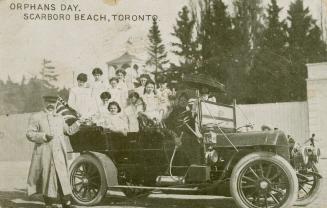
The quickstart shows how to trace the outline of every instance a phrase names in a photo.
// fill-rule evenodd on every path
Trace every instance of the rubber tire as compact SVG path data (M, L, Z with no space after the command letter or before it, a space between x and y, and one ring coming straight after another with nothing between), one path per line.
M315 200L316 200L319 195L320 191L321 191L323 182L323 178L320 178L319 180L318 178L317 185L310 196L310 197L307 198L303 200L297 200L294 204L294 205L299 206L305 206L311 203ZM317 172L320 173L319 169L316 164L313 164L313 168L316 169Z
M90 163L96 166L100 174L101 180L101 185L97 196L92 200L88 202L77 200L79 199L75 197L73 193L72 192L72 197L75 202L80 205L87 206L92 206L97 204L101 202L104 196L106 195L107 191L107 182L105 173L102 165L98 159L91 155L85 154L83 154L81 155L75 159L70 167L70 179L72 176L72 171L79 163L84 162Z
M259 160L264 160L269 162L273 162L283 169L290 180L290 195L288 199L278 208L287 208L291 207L297 198L298 188L298 181L296 173L291 165L285 159L278 155L273 153L267 152L254 152L256 153L251 153L243 157L234 167L231 175L230 182L230 191L233 198L237 206L241 208L249 208L242 200L239 194L237 185L238 177L243 169L250 163Z

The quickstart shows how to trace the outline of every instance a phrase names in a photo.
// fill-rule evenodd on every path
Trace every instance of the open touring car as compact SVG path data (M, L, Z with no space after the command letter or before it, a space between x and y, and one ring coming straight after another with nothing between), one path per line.
M236 125L236 112L235 105L222 105L197 99L195 115L185 116L181 125L176 133L165 127L151 126L143 128L139 133L130 133L126 136L111 132L96 126L82 126L80 132L70 138L74 152L79 152L80 156L74 160L70 168L70 180L74 200L79 204L88 206L98 204L106 194L108 189L120 189L128 197L146 196L151 193L160 191L165 193L184 194L195 194L231 196L239 207L288 207L294 204L306 205L316 198L320 188L322 178L317 169L316 162L303 159L303 155L297 156L291 156L288 140L284 133L278 130L251 132L238 132ZM195 132L202 132L200 136Z

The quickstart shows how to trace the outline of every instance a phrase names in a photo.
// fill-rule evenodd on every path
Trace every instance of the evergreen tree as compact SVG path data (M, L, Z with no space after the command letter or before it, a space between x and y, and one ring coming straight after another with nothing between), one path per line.
M231 18L227 12L227 7L222 0L205 0L200 4L201 8L201 19L199 24L199 28L197 36L197 41L200 46L199 55L200 53L200 68L201 68L200 72L207 74L214 77L221 82L225 83L227 75L228 68L230 64L228 63L231 61L232 35L232 29Z
M263 15L264 17L263 10L262 1L260 0L242 1L244 0L236 0L233 2L235 11L235 17L233 22L235 27L234 40L236 44L235 52L238 62L245 66L244 70L248 72L251 70L252 64L255 54L257 50L260 45L262 34L264 28L263 21Z
M56 94L67 100L68 98L68 90L65 88L61 89L44 85L45 84L44 80L34 77L30 79L26 82L25 75L19 83L13 82L9 75L6 82L0 80L0 115L7 114L19 113L34 112L39 111L43 106L43 101L42 96L49 94Z
M285 54L287 37L285 20L280 21L279 14L282 8L278 7L276 0L271 0L271 2L268 6L267 10L266 27L263 32L262 40L254 59L254 64L250 74L252 81L252 92L255 92L254 102L278 102L288 100L288 81L289 75L288 71L290 63Z
M147 65L154 66L155 68L155 77L157 77L158 72L163 70L165 63L166 65L169 61L167 59L167 52L165 51L165 47L163 43L162 44L161 34L156 19L153 19L153 22L152 26L149 31L148 37L150 44L149 48L148 49L149 58L146 63Z
M26 103L25 107L24 108L24 112L36 112L42 109L42 97L44 94L44 89L42 80L39 79L35 77L32 77L28 82L25 89L26 97L25 101Z
M260 45L262 37L262 32L264 28L263 21L263 8L261 0L253 0L249 1L239 0L235 0L233 3L235 12L235 16L233 20L234 29L233 30L233 40L234 46L232 51L233 55L232 70L228 73L230 73L227 85L228 92L233 98L237 98L238 102L243 103L250 103L254 102L256 96L253 92L251 86L251 78L249 74L253 67L255 56L258 52Z
M55 73L55 67L53 66L49 66L49 65L52 61L44 59L43 58L41 73L40 71L41 78L43 82L44 85L51 88L54 87L53 82L57 81L59 75Z
M18 96L16 96L20 94L20 88L18 84L13 82L9 74L4 88L3 99L6 109L5 107L6 114L10 112L11 113L18 113L20 112L20 108L19 108L21 103L20 101L20 97Z
M266 48L272 51L277 54L281 54L281 55L285 54L285 47L287 39L287 35L286 31L287 27L285 20L280 21L279 19L280 19L279 13L281 12L282 8L277 5L277 0L271 0L271 3L268 5L267 12L268 15L266 19L266 28L263 33L263 37L261 45L261 47Z
M321 40L321 36L320 38L321 31L316 25L315 21L310 14L309 8L304 8L302 0L297 0L294 2L292 2L288 11L288 19L290 23L288 30L288 55L291 59L292 65L290 68L290 72L292 76L290 83L290 91L291 89L290 98L292 100L306 100L306 85L307 69L305 64L311 61L321 61L326 60L326 48L325 44Z
M327 55L326 44L322 39L322 31L315 23L314 25L310 30L308 37L308 39L306 42L305 46L305 50L308 62L311 63L322 62L327 61Z
M177 48L177 50L174 50L173 53L179 56L183 61L180 62L181 65L193 63L195 62L196 44L193 40L194 37L193 37L195 25L195 14L191 13L187 6L184 6L181 11L178 12L178 19L176 20L176 24L173 28L174 32L171 34L174 36L178 39L178 42L173 42L172 45L173 46Z

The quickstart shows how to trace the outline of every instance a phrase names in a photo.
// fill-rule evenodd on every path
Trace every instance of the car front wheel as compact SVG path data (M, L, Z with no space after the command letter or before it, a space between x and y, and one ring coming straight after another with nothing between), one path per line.
M269 152L257 152L246 155L238 162L233 169L230 181L230 186L231 194L238 206L242 208L259 208L261 207L268 208L272 207L277 208L284 208L289 207L294 203L297 198L298 186L298 180L295 172L291 165L286 160L280 156Z
M70 170L70 184L72 188L72 196L74 200L80 205L87 206L95 205L99 203L105 195L107 191L107 184L105 174L102 166L100 162L94 157L90 155L80 155L72 164Z

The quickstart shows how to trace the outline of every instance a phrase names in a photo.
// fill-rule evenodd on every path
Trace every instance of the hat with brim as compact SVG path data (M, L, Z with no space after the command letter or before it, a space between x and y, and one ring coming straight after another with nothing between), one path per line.
M43 96L43 98L44 102L55 103L57 101L58 97L57 96L49 95L45 95L47 96Z

